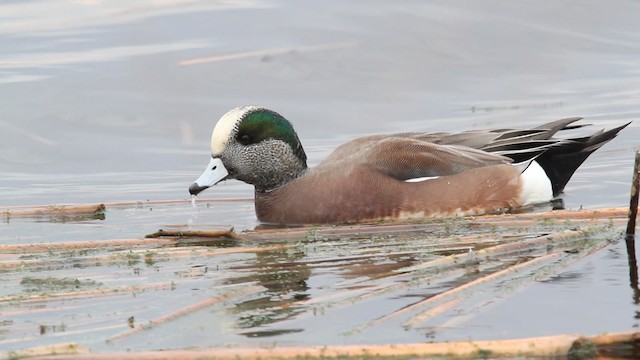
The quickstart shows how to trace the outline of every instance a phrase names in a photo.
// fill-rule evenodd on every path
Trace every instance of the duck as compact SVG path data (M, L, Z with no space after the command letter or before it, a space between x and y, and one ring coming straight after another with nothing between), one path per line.
M261 223L288 225L329 224L348 224L392 220L407 220L439 217L470 216L513 211L520 208L551 201L560 194L576 170L591 154L618 135L630 123L608 130L599 130L587 136L568 138L554 137L559 132L583 127L589 124L576 124L581 117L565 118L527 129L513 129L469 130L457 133L443 132L407 132L360 137L340 145L328 157L312 168L307 166L307 157L300 140L291 122L275 111L256 105L245 105L233 109L224 114L215 125L211 137L211 159L201 176L188 187L192 197L225 180L235 179L254 186L255 215Z

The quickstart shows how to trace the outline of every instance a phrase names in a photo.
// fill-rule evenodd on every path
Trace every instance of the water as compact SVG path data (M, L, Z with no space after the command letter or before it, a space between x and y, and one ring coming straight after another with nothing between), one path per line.
M398 4L383 3L299 4L293 1L224 3L196 2L190 5L160 5L152 1L131 5L62 1L55 4L34 1L5 3L0 10L7 18L0 29L0 169L0 197L4 205L102 201L188 198L186 189L208 161L208 140L215 121L230 108L249 102L268 106L292 120L307 150L310 164L318 163L335 146L361 134L397 131L451 131L502 126L528 126L566 116L580 115L600 127L610 127L638 118L639 74L635 60L640 48L634 16L638 4L622 1L613 6L594 2L578 7L569 3L537 2L509 5L498 2L425 3L417 1ZM594 155L569 184L567 207L623 204L639 125L633 123L617 140ZM208 196L252 196L251 189L236 183L204 193Z
M106 220L64 224L18 219L0 224L0 243L37 242L138 237L162 224L209 223L249 230L257 225L251 202L215 203L207 207L189 205L188 186L198 177L209 158L209 137L216 120L230 108L251 102L276 110L293 122L313 167L340 143L364 134L400 131L456 131L496 127L525 127L567 116L582 116L597 129L634 121L620 136L593 155L576 173L563 194L565 208L593 208L627 206L634 150L640 143L640 72L637 61L640 57L640 3L622 0L613 2L528 1L513 3L494 1L424 2L350 1L310 2L284 1L195 2L161 2L149 0L127 3L92 1L3 1L0 10L0 206L131 201L185 200L155 212L142 208L108 210ZM585 320L557 331L592 332L631 329L635 307L630 298L623 263L607 253L589 260L595 271L576 269L584 281L565 287L543 282L510 299L500 314L487 312L503 335L527 336L556 330L557 322L523 328L509 321L511 314L529 311L553 319L570 305L551 311L532 299L560 298L552 304L567 304L590 293L620 292L619 310L605 322ZM250 186L229 180L206 191L201 198L252 198ZM465 338L471 335L451 330L445 338ZM336 274L327 273L327 278L314 278L316 288ZM291 332L290 339L304 338L309 333Z

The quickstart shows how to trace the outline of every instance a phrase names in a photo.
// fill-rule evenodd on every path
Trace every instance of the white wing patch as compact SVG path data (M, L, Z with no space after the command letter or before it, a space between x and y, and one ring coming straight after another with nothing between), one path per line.
M542 167L536 161L532 161L520 176L522 183L521 205L549 202L553 197L551 181Z
M439 178L438 176L433 176L435 177L426 177L414 178L405 180L405 182L421 182L429 180L431 180Z
M214 127L211 138L211 152L213 156L220 155L224 150L233 134L232 133L236 127L238 122L243 118L245 114L260 108L260 107L253 105L244 105L246 106L237 107L229 111L223 115Z

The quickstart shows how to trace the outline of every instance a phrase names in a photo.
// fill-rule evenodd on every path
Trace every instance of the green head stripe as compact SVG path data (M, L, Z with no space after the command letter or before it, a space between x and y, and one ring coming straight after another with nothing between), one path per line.
M265 109L262 109L248 113L240 123L238 129L236 137L240 141L247 141L250 143L258 143L267 139L276 139L281 140L289 144L296 155L306 162L306 156L295 131L291 123L279 114L273 111Z

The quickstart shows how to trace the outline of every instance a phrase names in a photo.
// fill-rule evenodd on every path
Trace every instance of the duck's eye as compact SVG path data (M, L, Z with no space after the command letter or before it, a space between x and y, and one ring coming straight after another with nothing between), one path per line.
M250 142L251 144L251 138L250 136L246 134L241 134L243 135L239 136L238 141L243 145L248 145Z

